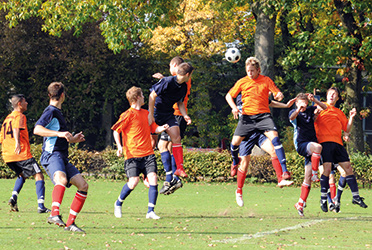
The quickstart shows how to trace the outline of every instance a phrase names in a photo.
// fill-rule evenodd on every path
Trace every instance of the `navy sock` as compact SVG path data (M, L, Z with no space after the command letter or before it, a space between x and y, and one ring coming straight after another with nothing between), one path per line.
M329 203L332 203L331 194L330 192L327 192L327 199Z
M172 167L173 179L175 179L177 182L179 179L179 177L175 175L174 176L174 172L177 170L177 166L173 155L171 155L171 163Z
M359 194L359 190L358 185L356 180L355 175L348 175L350 176L346 176L346 181L350 188L352 193L353 198L356 199L360 198Z
M236 165L239 163L239 146L240 145L236 146L232 144L231 143L230 151L231 149L231 153L233 160L233 164Z
M25 183L25 179L21 176L20 176L16 179L12 194L12 198L17 202L18 195L20 192L22 188L24 183Z
M284 150L280 141L279 137L275 137L272 141L272 143L274 146L275 152L277 156L282 167L283 174L285 172L288 172L286 164L286 158Z
M173 173L172 174L172 170L171 155L169 151L166 151L161 153L161 158L164 168L166 174L166 178L165 181L170 182L171 182Z
M38 207L42 209L46 208L45 207L44 205L45 189L45 184L44 180L40 180L35 182L36 188L36 192L38 201Z
M150 185L148 196L149 198L148 209L148 213L152 211L154 211L154 207L155 207L158 195L158 185Z
M338 202L340 202L343 191L346 186L346 178L342 176L341 175L338 183L337 195L336 198Z
M121 192L116 202L116 205L120 206L124 203L123 202L128 195L134 190L132 188L131 190L128 186L128 184L125 184L123 187Z
M327 195L329 188L329 177L324 175L322 175L320 179L321 191L321 198L322 202L325 202L327 199Z

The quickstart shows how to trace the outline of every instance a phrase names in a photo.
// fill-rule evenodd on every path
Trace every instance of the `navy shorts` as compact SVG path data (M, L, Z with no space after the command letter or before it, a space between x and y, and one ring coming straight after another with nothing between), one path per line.
M331 162L332 163L349 162L350 160L347 152L345 148L341 145L337 143L333 142L324 142L320 144L323 146L321 147L323 147L321 155L322 155L323 161L325 163Z
M270 113L262 113L264 114L252 115L242 115L239 119L239 121L237 127L235 131L234 136L238 136L245 137L249 135L252 131L257 130L261 132L271 131L275 131L277 130L271 115Z
M160 126L167 124L170 126L168 127L179 126L178 122L173 113L163 113L157 112L155 109L154 114L155 123Z
M262 132L254 131L250 134L249 138L248 135L241 143L239 149L239 155L242 156L246 156L250 155L254 146L257 145L259 148L263 144L266 139L268 139Z
M44 151L41 156L40 162L43 167L52 181L55 186L54 178L53 178L55 173L59 171L60 171L66 174L66 177L68 182L66 186L66 187L70 187L71 185L70 181L75 175L80 174L79 170L73 165L69 162L68 158L61 152L57 151L51 153Z
M296 151L297 151L299 155L303 156L305 159L305 166L308 166L306 165L311 164L311 156L308 151L308 147L309 143L312 143L310 142L302 142L297 144L297 148Z
M134 177L138 177L142 172L146 177L149 173L153 172L157 174L157 165L155 156L154 154L152 155L146 156L144 157L132 158L125 161L125 170L127 177L127 178Z
M16 174L18 177L21 173L23 176L23 177L27 178L41 172L41 170L38 164L34 158L32 156L32 158L22 161L14 162L10 162L6 163Z
M182 140L183 139L187 125L187 123L184 118L183 116L175 116L176 119L179 125L180 130L180 134ZM170 142L171 140L170 136L165 131L161 133L160 138L161 140L168 141Z

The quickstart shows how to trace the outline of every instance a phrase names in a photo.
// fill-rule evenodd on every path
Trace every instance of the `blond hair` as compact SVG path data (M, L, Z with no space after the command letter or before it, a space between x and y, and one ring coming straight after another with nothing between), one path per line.
M250 57L246 59L245 63L246 67L249 66L253 66L257 69L260 69L260 61L255 57Z
M126 96L130 104L135 103L138 99L141 96L142 92L141 88L133 86L134 87L132 87L126 92Z

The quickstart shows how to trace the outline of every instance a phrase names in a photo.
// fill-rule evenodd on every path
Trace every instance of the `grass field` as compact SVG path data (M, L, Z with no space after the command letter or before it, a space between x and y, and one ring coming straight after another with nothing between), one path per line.
M123 218L115 218L113 214L113 205L124 183L115 181L99 180L89 180L90 188L88 198L82 211L75 222L86 231L86 235L70 233L54 225L50 225L45 222L48 215L36 213L36 197L34 180L27 180L19 197L18 205L20 209L20 213L10 212L7 204L15 180L0 180L0 249L38 249L42 248L63 249L170 249L178 248L199 249L215 248L220 249L234 248L247 249L277 249L308 248L312 249L337 248L365 249L372 248L372 207L365 209L351 204L351 193L349 189L345 190L341 204L341 213L322 213L319 206L320 189L314 188L310 193L304 218L300 218L293 206L298 199L300 188L277 188L273 185L246 185L243 196L245 203L245 207L238 207L235 202L235 193L236 183L220 183L216 184L200 183L186 183L183 188L169 196L159 195L155 212L163 218L157 221L145 219L148 200L147 193L148 189L141 184L131 194L123 204ZM67 190L61 209L66 221L69 208L76 189ZM50 181L46 179L46 205L50 208L52 185ZM360 190L367 204L372 206L372 190Z

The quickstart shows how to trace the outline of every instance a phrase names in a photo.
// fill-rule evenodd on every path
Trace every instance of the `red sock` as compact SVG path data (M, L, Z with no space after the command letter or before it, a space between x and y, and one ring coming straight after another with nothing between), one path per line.
M66 187L64 185L60 184L56 184L54 187L52 194L52 207L51 216L55 216L60 214L60 206L62 202L64 195Z
M301 193L300 197L305 203L306 201L310 191L311 187L309 184L307 184L304 182L301 187Z
M283 174L281 165L278 158L276 157L272 157L274 158L271 158L273 166L275 170L278 181L278 184L282 179L282 174Z
M246 177L246 172L244 172L239 168L238 167L237 176L237 193L243 194L242 193L242 188L243 188Z
M335 198L336 194L336 187L335 183L330 183L330 187L331 199L333 200Z
M173 154L177 167L177 169L183 169L183 151L182 144L173 144L172 151L173 149Z
M319 153L316 153L314 152L311 157L312 169L312 170L317 171L318 171L319 164L321 156Z
M79 191L77 191L71 205L69 217L67 221L66 226L69 226L74 223L75 220L78 214L81 210L84 204L87 197L87 192Z

